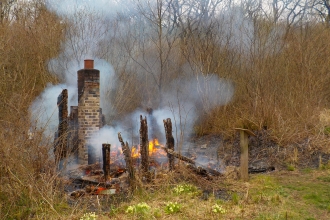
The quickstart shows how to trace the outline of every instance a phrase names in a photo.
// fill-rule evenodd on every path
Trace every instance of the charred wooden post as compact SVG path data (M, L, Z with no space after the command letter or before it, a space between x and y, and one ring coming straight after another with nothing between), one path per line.
M79 128L78 119L78 106L70 106L70 114L68 118L69 131L68 132L68 151L72 154L74 162L77 163L78 163L78 132Z
M109 181L110 179L110 151L111 145L109 144L104 144L106 143L102 144L102 148L103 164L103 168L105 181Z
M125 157L126 166L126 170L127 168L129 178L129 182L131 189L132 193L134 191L136 182L135 179L135 174L133 164L132 162L131 151L129 147L127 141L126 144L125 144L120 133L118 133L118 138L121 144L123 153Z
M59 125L57 134L57 138L54 150L56 164L58 164L60 170L61 169L63 168L63 159L66 158L67 154L67 146L68 126L68 93L67 89L64 89L58 97L57 102L58 107L59 111Z
M144 120L141 114L140 116L140 144L141 162L141 166L143 175L147 180L148 181L150 180L149 170L149 148L148 133L148 129L147 120L145 116Z
M249 171L248 168L248 146L249 142L248 137L249 135L256 136L253 132L247 129L243 128L235 128L235 129L240 131L240 146L241 150L240 163L240 178L244 181L248 181L249 177L248 176Z
M165 130L166 138L166 148L170 150L174 151L174 139L172 133L172 126L171 119L169 118L165 119L167 120L163 120ZM168 154L167 154L169 162L169 170L173 170L174 168L174 157L171 153L170 155L167 151Z

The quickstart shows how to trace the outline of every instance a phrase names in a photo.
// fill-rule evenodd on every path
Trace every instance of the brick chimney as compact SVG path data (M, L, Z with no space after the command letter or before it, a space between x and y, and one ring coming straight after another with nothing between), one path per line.
M78 123L79 127L78 134L78 160L79 164L91 164L97 162L97 158L95 150L92 149L91 144L91 137L99 130L102 125L100 120L101 116L100 101L100 86L99 88L100 71L94 68L94 60L84 60L84 69L82 69L77 72L78 76Z

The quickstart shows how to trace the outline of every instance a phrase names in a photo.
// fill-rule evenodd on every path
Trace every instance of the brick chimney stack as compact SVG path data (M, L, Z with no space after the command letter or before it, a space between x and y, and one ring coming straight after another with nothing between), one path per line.
M96 152L91 146L91 137L99 130L102 125L100 120L101 116L100 101L100 71L94 68L94 60L84 60L84 69L82 69L77 72L78 76L78 123L79 127L78 134L78 160L79 164L91 164L97 162L97 157Z

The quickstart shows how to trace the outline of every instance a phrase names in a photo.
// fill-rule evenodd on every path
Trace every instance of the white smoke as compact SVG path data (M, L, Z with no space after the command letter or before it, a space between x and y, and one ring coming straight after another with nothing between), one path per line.
M100 84L101 106L104 114L108 115L112 110L110 101L104 99L110 90L115 87L116 79L113 68L109 63L102 59L98 58L97 50L99 49L99 42L111 36L111 31L104 27L106 23L106 19L119 14L126 14L132 16L136 10L130 0L122 1L108 1L102 0L98 1L86 0L61 0L59 1L47 1L47 7L55 12L61 17L71 19L77 23L81 29L78 33L75 29L68 29L66 36L68 40L63 43L62 48L63 52L56 58L50 60L48 64L49 70L59 78L63 83L59 85L48 85L44 92L34 101L30 108L32 115L32 121L36 127L46 129L46 135L52 135L56 131L58 124L58 117L57 98L63 89L68 89L69 101L69 106L77 106L77 70L83 68L83 60L87 58L95 60L95 68L100 70ZM148 126L153 127L158 126L158 130L164 132L163 119L170 118L172 119L174 135L178 138L184 134L187 138L193 131L193 123L200 112L208 112L216 106L227 104L232 98L234 91L232 83L223 79L219 79L216 75L208 74L207 75L190 73L188 78L172 81L173 89L166 91L163 95L164 99L159 110L156 106L151 117L155 118L156 123ZM117 132L122 132L124 138L132 144L137 144L138 140L140 120L140 115L144 116L148 116L148 122L152 119L144 109L135 111L120 122L114 122L118 126L114 127L105 126L95 136L95 147L99 150L102 143L119 144L117 137ZM81 16L87 20L78 20L77 15ZM250 24L243 23L243 27Z
M108 127L102 128L102 136L107 133L110 136L115 136L113 144L119 144L116 133L121 132L124 140L128 141L130 145L139 145L139 139L140 117L142 115L143 118L147 117L149 132L149 138L155 135L163 145L165 141L165 133L163 120L169 118L172 120L173 135L177 142L182 142L187 140L194 132L193 127L195 122L201 114L208 113L217 106L225 105L231 100L234 93L234 87L231 82L220 78L212 73L205 76L201 75L199 77L184 79L185 83L182 85L182 81L178 80L172 83L171 90L167 91L163 96L163 104L161 108L154 108L150 116L146 109L138 109L119 121L114 121L115 127ZM109 140L101 138L95 148L100 148L102 140ZM99 139L100 135L96 134L94 139Z
M56 130L59 123L57 102L57 98L61 93L64 88L68 90L68 106L76 105L77 101L77 87L72 85L64 84L56 85L48 84L46 88L36 99L31 105L30 108L32 125L38 130L43 130L45 135L49 137L53 136Z
M134 10L133 5L131 0L59 0L55 1L51 0L46 0L46 4L48 8L55 11L59 16L63 16L74 15L78 11L82 11L86 10L93 11L98 13L102 13L103 15L108 17L113 16L117 14L125 14L132 13Z

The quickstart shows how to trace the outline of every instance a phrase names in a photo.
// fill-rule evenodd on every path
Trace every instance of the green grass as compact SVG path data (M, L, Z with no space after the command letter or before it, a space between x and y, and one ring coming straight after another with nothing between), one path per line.
M275 172L271 174L265 174L251 175L248 183L244 183L239 181L234 181L218 182L221 186L225 185L230 192L231 196L231 200L227 201L223 200L217 200L211 195L208 200L201 200L202 191L197 188L193 188L185 183L177 184L177 186L169 187L165 186L151 193L144 191L139 191L131 202L124 204L117 208L115 212L103 216L104 218L119 219L139 219L138 216L128 216L125 212L128 206L137 204L144 201L150 206L150 211L144 215L144 219L253 219L258 220L291 219L297 220L304 219L330 219L330 203L329 178L330 172L327 170L308 170L308 172L304 171L293 171ZM166 211L166 205L170 202L180 204L180 208L178 212L170 212ZM216 205L220 205L226 212L215 212L211 209ZM182 194L176 192L181 188Z
M143 189L137 190L132 199L113 205L109 205L108 211L96 211L97 220L116 219L210 219L242 219L269 220L282 219L305 220L310 219L325 220L330 219L330 170L316 170L307 171L302 170L274 172L269 174L259 174L251 175L248 183L235 180L223 180L218 182L213 185L227 191L230 196L229 200L216 199L211 192L207 200L203 199L203 189L186 182L179 182L176 184L159 184L152 189L147 190ZM41 201L38 207L29 207L28 195L22 194L19 200L15 201L15 209L17 214L9 219L26 219L35 216L47 216L48 205ZM74 208L64 203L52 204L59 216L48 216L49 219L58 219L60 215L64 219L78 219L91 210ZM92 201L97 198L92 197L84 199ZM218 211L214 211L216 207L220 207ZM0 198L4 198L1 194ZM177 204L177 206L169 204ZM127 211L131 209L135 211Z

